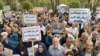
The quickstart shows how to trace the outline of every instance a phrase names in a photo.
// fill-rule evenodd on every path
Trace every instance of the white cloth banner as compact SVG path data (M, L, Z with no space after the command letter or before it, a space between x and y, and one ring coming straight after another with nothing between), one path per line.
M75 22L76 23L87 23L89 21L90 17L90 9L84 8L73 8L69 9L69 18L68 22L71 23Z

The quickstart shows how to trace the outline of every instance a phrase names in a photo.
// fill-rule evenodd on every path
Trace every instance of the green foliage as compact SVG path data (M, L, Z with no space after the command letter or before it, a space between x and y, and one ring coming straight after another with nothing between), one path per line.
M52 6L50 2L50 0L18 0L18 1L22 6L23 9L27 9L27 10L32 8L34 4L34 7L46 7L47 5L47 8L52 8ZM89 3L88 0L60 0L60 4L65 4L72 8L74 8L83 7L84 9L84 7L87 8L89 7ZM0 9L2 9L3 5L7 5L9 3L11 5L12 10L16 10L16 0L0 0ZM96 3L99 8L100 6L100 2L99 2L97 3ZM100 1L100 0L96 0L96 1ZM93 10L96 6L93 8L92 8ZM92 1L93 0L91 0L91 1ZM9 2L9 1L10 1L11 2ZM91 5L91 4L90 3L90 5ZM18 5L18 7L19 7L19 6ZM20 5L20 7L21 7L21 6Z
M11 9L15 11L16 9L16 3L14 2L12 2L10 6L11 6Z
M4 4L2 0L0 0L0 9L3 9Z
M80 7L78 2L73 2L75 1L71 2L68 4L70 8L79 8Z
M26 1L22 3L22 5L23 9L28 10L33 8L33 4L30 2L26 2Z

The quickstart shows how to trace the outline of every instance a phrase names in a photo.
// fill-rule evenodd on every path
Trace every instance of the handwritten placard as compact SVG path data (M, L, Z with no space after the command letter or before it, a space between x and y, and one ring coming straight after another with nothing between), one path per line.
M62 23L57 23L55 22L50 25L52 25L53 33L63 33L63 32L65 25Z
M34 41L40 41L41 39L40 26L34 26L32 27L28 27L22 28L22 32L23 42Z
M37 23L37 16L33 14L24 14L23 17L23 24L32 24Z
M87 23L89 21L90 17L90 9L84 8L73 8L69 9L69 17L68 22L71 23L73 22L78 23Z

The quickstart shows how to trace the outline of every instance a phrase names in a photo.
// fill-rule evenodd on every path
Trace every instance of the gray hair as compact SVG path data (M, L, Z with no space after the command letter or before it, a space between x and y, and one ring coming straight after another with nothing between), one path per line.
M10 55L8 54L13 55L13 51L11 49L5 48L4 52L3 53L4 56L8 56Z

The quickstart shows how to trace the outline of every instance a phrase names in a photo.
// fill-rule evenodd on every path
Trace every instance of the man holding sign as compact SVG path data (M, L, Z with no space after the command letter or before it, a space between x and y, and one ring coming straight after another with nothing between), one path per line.
M23 39L22 37L24 43L25 42L32 42L32 49L28 50L31 51L27 54L30 56L33 55L34 56L34 41L40 41L41 39L40 26L35 26L31 27L28 27L22 28L22 35ZM28 49L29 49L29 48L28 47Z

